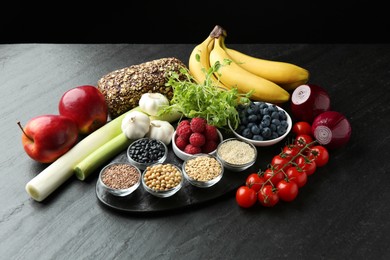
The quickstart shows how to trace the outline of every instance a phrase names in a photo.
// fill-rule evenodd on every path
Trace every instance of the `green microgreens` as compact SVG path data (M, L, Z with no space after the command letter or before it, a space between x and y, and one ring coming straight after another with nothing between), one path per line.
M205 118L209 124L221 128L229 129L227 126L229 121L234 130L239 126L239 116L236 107L240 104L248 104L250 101L251 92L244 94L239 93L238 89L234 87L228 90L222 89L212 84L211 76L215 73L217 74L220 67L230 63L228 59L222 64L218 62L211 66L209 70L204 72L206 75L206 80L202 83L197 83L196 81L190 73L188 69L182 68L179 72L181 73L173 72L169 75L168 80L165 85L173 89L173 96L170 101L170 105L160 110L160 113L164 113L174 109L180 112L186 117L190 118L199 117Z

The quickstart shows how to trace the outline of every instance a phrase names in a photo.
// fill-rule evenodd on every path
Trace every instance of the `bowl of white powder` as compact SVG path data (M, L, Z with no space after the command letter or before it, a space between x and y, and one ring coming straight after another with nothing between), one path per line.
M252 143L242 140L238 138L228 138L223 141L219 144L217 148L216 153L217 158L221 161L225 169L236 172L245 170L254 164L257 158L257 149Z

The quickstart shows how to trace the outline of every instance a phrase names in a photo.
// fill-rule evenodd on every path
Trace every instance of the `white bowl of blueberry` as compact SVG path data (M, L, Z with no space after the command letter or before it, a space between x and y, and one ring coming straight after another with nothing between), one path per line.
M245 105L241 104L237 107L237 109L239 116L239 125L234 129L232 125L228 122L229 127L236 137L251 143L257 146L268 146L276 144L285 138L291 130L292 126L292 120L289 114L282 108L274 104L268 103L269 102L256 101Z

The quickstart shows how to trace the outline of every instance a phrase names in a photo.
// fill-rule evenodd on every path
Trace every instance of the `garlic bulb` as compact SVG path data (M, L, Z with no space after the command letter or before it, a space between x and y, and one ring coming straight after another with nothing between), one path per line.
M139 102L139 107L146 113L152 116L156 116L161 108L164 106L168 106L169 102L168 98L164 95L160 93L145 93L143 94L142 94L140 99Z
M150 125L149 132L145 135L150 138L159 140L163 142L167 145L171 142L172 136L174 132L174 128L168 121L158 120L151 120Z
M137 139L141 138L145 136L149 130L150 126L150 120L149 116L142 112L138 111L133 111L129 113L123 118L121 125L122 132L126 135L127 138L132 139Z

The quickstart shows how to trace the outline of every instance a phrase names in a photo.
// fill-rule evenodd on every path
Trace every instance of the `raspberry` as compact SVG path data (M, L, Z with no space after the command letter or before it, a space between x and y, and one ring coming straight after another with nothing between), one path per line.
M185 119L181 121L180 121L178 125L178 127L185 124L190 124L190 120L186 119Z
M175 140L175 143L178 148L183 151L184 151L184 150L188 143L188 141L181 136L177 136Z
M184 152L190 154L194 154L201 153L201 148L199 147L194 146L191 144L189 144L185 147Z
M184 125L179 125L176 129L176 133L178 136L182 136L185 140L188 140L190 136L192 133L192 132L191 128L189 124L182 124Z
M201 148L202 148L202 152L205 153L210 153L212 152L217 148L218 144L217 142L213 140L210 140L206 142Z
M207 123L206 119L199 117L194 117L196 118L192 118L190 124L192 132L196 132L201 133L205 130L205 127Z
M212 125L208 125L208 123L205 127L204 135L205 135L206 140L212 140L217 141L219 140L219 136L217 130L218 129L214 126Z
M206 141L205 137L204 135L200 133L195 132L191 134L189 138L189 143L193 145L193 146L200 147L204 145Z

